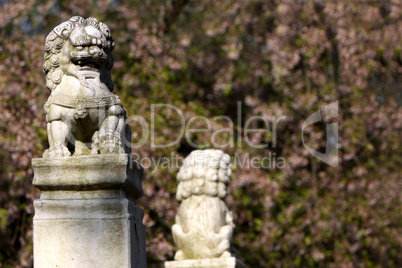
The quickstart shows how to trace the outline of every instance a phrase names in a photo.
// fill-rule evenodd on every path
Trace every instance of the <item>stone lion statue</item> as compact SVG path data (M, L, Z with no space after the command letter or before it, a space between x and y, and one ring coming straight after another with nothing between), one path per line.
M232 214L227 207L223 199L227 193L226 188L229 183L231 172L229 155L225 154L220 150L195 150L185 160L177 176L178 184L176 199L181 202L179 210L176 218L176 222L172 227L172 232L175 243L179 248L175 255L175 260L212 258L223 258L232 256L230 243L234 227Z
M109 27L93 18L84 18L75 16L55 27L46 38L43 70L46 76L46 86L52 92L44 106L46 115L47 131L50 148L44 152L44 157L63 157L72 155L107 154L129 153L131 149L128 143L131 136L130 129L126 122L126 112L118 96L112 94L114 87L110 73L113 63L112 51L114 48L114 44Z

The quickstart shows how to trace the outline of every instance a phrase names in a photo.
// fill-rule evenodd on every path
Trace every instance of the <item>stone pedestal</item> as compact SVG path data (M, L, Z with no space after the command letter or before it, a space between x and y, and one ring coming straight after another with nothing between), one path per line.
M173 261L165 262L165 268L245 268L245 265L234 257L230 257L226 258L215 258L205 259L191 260Z
M135 200L142 195L141 179L143 170L141 166L129 156L124 154L79 156L41 159L33 159L32 164L34 171L34 186L42 191L40 199L34 201L35 215L33 220L34 224L34 267L40 268L53 267L78 267L82 268L103 267L146 267L145 231L142 221L144 211L135 204Z

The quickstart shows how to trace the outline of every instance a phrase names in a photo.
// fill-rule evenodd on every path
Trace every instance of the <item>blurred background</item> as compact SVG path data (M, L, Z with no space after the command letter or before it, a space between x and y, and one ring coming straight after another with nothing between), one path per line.
M39 197L40 192L32 186L33 173L30 159L37 157L48 147L43 106L49 94L42 71L45 36L57 25L75 15L96 18L109 26L116 44L112 74L116 94L120 96L129 115L139 115L151 123L151 104L170 103L183 111L186 122L196 114L210 119L213 131L229 127L224 120L213 120L214 116L225 115L233 119L235 135L244 135L244 123L252 116L262 116L270 122L282 115L287 117L277 125L276 147L271 133L249 133L248 138L255 144L267 144L265 149L254 149L241 139L223 150L233 158L262 158L274 154L286 160L284 168L258 168L233 166L233 175L226 201L233 212L236 225L233 243L241 260L249 267L402 267L402 159L401 145L402 3L397 0L370 1L234 0L209 1L203 0L149 0L145 1L111 0L90 1L0 0L0 267L32 267L32 236L33 200ZM164 260L172 260L175 250L170 229L179 205L175 199L177 167L146 169L143 182L144 196L137 202L145 211L148 267L163 267ZM310 155L302 144L302 125L309 116L322 107L339 100L339 113L335 121L339 123L339 165L332 167ZM180 119L175 112L161 111L155 118L155 136L158 144L167 143L179 135ZM150 141L132 151L142 157L185 157L194 149L184 137L174 146L159 149L151 146ZM305 129L304 140L311 148L324 153L326 144L325 120ZM134 143L146 136L139 122L130 122ZM188 136L193 143L202 144L211 140L211 133L194 133ZM220 145L228 142L227 131L215 136ZM264 127L263 121L254 120L252 126ZM191 126L205 128L205 123L198 121ZM237 110L238 102L242 108L239 119Z

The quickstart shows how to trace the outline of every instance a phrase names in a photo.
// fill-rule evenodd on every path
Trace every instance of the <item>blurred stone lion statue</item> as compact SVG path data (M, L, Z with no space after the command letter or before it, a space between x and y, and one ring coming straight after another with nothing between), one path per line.
M109 27L93 18L84 18L75 16L55 27L46 38L43 70L46 76L46 86L52 92L44 106L46 115L47 131L50 148L44 152L44 157L63 157L72 155L107 154L129 153L130 149L126 141L130 141L130 129L126 122L126 112L119 98L112 93L114 85L111 79L110 71L113 65L112 51L114 48L114 44Z
M175 243L179 248L175 255L175 260L211 258L223 258L232 256L232 252L230 243L234 227L232 214L227 207L223 199L227 194L227 185L229 184L231 172L229 155L225 154L220 150L195 150L185 160L177 176L178 184L176 198L181 204L176 218L176 222L172 227L172 232Z

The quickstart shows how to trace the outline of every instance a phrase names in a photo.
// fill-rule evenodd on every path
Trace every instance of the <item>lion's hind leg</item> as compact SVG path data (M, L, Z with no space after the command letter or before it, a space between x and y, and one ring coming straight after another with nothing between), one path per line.
M172 230L173 238L177 246L178 244L179 248L186 248L186 241L190 240L189 239L189 234L184 233L182 228L179 224L175 224L172 226ZM187 258L186 254L182 251L184 250L178 250L175 255L174 258L176 260L182 260Z

